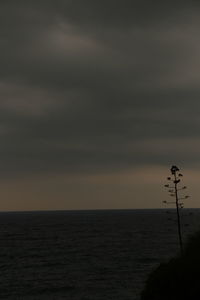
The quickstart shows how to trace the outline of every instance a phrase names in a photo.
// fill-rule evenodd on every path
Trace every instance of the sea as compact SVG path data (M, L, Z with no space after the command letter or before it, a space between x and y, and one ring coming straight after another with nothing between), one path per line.
M105 210L71 211L15 212L0 212L0 299L49 300L53 299L86 300L139 300L141 291L150 272L156 268L160 263L168 261L172 257L176 256L179 250L175 209L158 209L150 210ZM184 244L190 235L200 229L200 209L182 209L181 216Z

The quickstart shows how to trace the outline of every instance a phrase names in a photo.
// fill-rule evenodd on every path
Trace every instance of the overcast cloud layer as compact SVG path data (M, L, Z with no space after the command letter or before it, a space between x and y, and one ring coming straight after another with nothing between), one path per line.
M0 136L1 140L0 155L1 177L11 178L22 176L62 173L75 174L103 173L149 166L164 166L177 162L189 168L199 166L200 141L199 137L200 85L200 6L194 1L183 2L139 1L96 0L18 1L0 2L0 67Z

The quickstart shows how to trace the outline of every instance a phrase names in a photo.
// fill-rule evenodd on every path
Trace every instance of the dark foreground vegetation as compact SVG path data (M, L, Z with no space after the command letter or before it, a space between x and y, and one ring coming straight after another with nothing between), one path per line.
M172 259L167 263L162 264L154 271L150 275L148 279L144 290L141 296L141 300L161 300L182 299L180 300L188 299L186 300L200 299L200 231L198 233L192 236L185 247L183 254Z

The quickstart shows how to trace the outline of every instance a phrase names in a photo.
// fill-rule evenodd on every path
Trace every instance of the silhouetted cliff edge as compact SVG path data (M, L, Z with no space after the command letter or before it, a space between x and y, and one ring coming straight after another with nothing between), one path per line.
M164 300L179 299L183 300L185 299L189 300L200 299L200 232L199 232L192 236L191 236L186 246L185 247L183 255L178 256L172 259L167 263L161 264L157 269L152 272L147 280L146 285L143 291L141 296L141 300Z

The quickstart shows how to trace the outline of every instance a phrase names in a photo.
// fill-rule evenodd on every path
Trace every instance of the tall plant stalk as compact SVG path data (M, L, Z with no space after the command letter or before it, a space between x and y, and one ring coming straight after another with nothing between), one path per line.
M169 188L168 192L170 193L170 196L175 197L175 201L170 202L168 201L162 201L166 204L175 204L176 209L177 221L178 236L179 240L180 249L181 255L183 252L183 246L182 231L180 213L180 208L181 210L184 206L184 203L179 201L182 200L189 198L189 196L180 197L179 194L182 190L186 189L186 186L179 188L179 185L181 181L181 179L179 179L183 176L180 172L179 174L179 169L178 167L173 165L170 170L171 172L172 177L168 177L167 180L170 181L171 185L170 184L166 184L165 187Z

